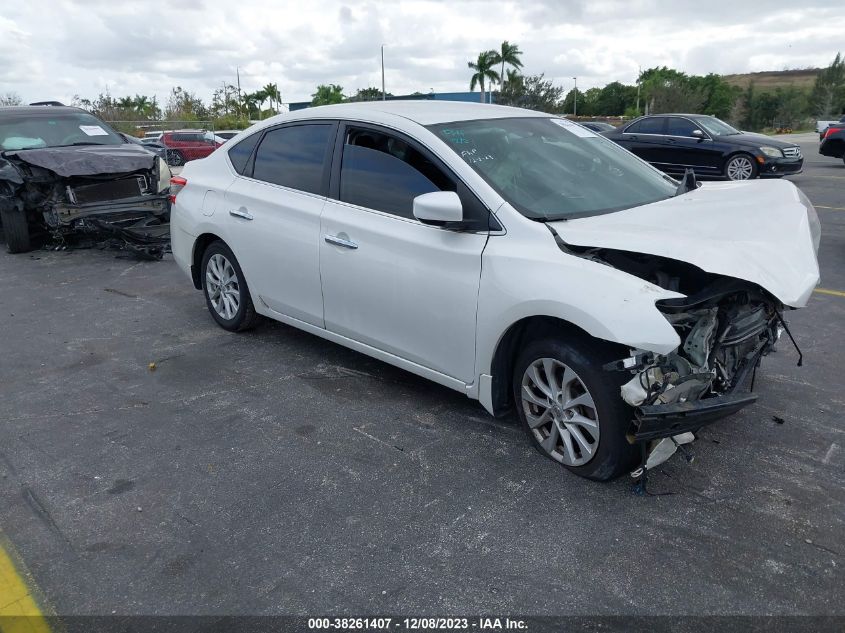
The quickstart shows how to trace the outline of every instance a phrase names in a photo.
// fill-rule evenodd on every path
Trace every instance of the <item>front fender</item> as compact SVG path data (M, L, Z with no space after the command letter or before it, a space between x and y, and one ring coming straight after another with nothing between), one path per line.
M557 318L573 324L596 338L662 354L671 353L680 343L679 336L655 306L656 300L684 297L609 266L562 252L552 238L511 241L504 237L491 239L485 251L479 295L477 354L477 367L480 374L490 374L494 355L500 340L512 325L528 317L543 316Z

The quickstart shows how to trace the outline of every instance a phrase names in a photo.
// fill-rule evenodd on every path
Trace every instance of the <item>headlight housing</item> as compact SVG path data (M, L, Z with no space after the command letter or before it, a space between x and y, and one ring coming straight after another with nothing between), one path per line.
M783 158L784 156L783 152L778 148L773 147L769 146L760 146L760 151L767 156L775 158Z
M164 160L160 157L157 158L158 184L158 193L161 193L168 189L170 185L170 179L172 175L170 168Z

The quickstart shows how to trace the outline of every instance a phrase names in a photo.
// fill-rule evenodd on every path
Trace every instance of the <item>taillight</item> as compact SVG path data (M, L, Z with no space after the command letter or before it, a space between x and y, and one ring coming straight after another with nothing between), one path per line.
M187 181L184 177L178 176L173 176L170 180L170 193L168 198L171 203L175 202L177 194L182 190L187 183Z
M837 131L839 131L840 128L832 126L828 126L826 130L823 138L826 138L830 135Z

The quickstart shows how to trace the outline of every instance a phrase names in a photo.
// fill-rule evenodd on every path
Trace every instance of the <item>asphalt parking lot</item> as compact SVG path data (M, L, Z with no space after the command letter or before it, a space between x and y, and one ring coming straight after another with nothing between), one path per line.
M802 368L788 343L766 359L757 378L759 403L700 432L691 465L676 456L652 476L651 488L671 496L635 497L629 478L602 485L577 478L533 451L514 419L497 420L460 394L281 324L268 323L251 333L232 335L213 324L201 296L170 260L144 263L109 251L37 252L25 255L0 254L0 386L0 527L50 612L66 615L107 614L506 614L845 614L845 421L845 345L845 170L842 161L817 155L817 135L804 135L805 173L791 178L817 206L823 228L820 255L823 290L789 320L806 360Z

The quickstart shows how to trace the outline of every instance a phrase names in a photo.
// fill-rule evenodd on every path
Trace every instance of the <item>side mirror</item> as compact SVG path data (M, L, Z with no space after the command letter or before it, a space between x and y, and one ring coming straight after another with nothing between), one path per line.
M696 129L691 132L692 136L700 140L704 140L704 134L701 129Z
M413 213L414 217L424 223L439 224L458 222L463 221L463 214L462 205L459 197L455 192L445 191L438 191L419 195L413 199Z

